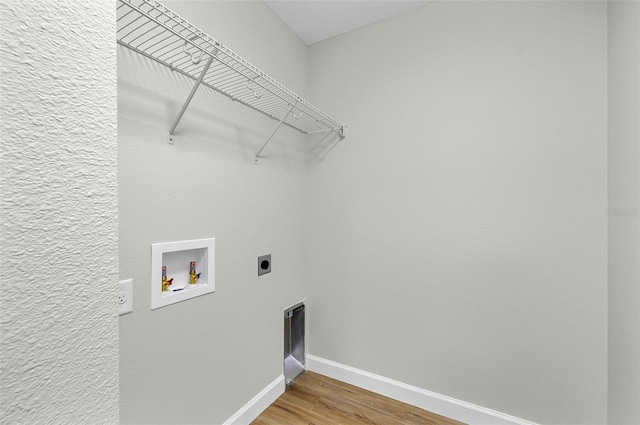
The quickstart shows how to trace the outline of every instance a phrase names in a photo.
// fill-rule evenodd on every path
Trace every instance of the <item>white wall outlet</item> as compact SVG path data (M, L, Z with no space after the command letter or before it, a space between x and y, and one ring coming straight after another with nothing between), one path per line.
M119 316L127 313L131 313L133 310L132 284L132 279L127 279L119 282L118 304L119 306Z

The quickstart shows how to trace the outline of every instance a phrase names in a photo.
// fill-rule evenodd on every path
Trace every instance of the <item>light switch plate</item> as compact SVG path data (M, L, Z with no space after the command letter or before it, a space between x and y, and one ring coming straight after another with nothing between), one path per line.
M132 286L132 279L127 279L119 282L118 304L119 306L119 315L130 313L133 311Z

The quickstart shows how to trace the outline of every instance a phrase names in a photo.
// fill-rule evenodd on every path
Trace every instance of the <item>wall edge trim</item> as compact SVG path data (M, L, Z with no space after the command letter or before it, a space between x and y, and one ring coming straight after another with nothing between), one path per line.
M506 414L476 405L430 391L388 378L312 355L307 355L306 366L309 371L315 372L379 394L443 416L470 424L505 425L536 425L535 423Z
M255 419L275 401L279 397L285 392L285 379L284 375L281 375L273 381L225 422L223 425L242 425L251 423Z

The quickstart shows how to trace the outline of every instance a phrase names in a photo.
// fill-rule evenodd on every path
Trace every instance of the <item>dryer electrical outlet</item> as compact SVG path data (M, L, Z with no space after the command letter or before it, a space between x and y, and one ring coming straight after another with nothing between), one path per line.
M260 276L271 272L271 254L269 254L258 257L258 276Z

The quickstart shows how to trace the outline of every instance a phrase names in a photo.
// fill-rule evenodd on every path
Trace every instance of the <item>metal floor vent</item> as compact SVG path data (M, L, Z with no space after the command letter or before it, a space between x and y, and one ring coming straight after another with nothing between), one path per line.
M299 303L286 310L284 316L284 371L286 386L292 382L305 371L305 307L303 303Z

